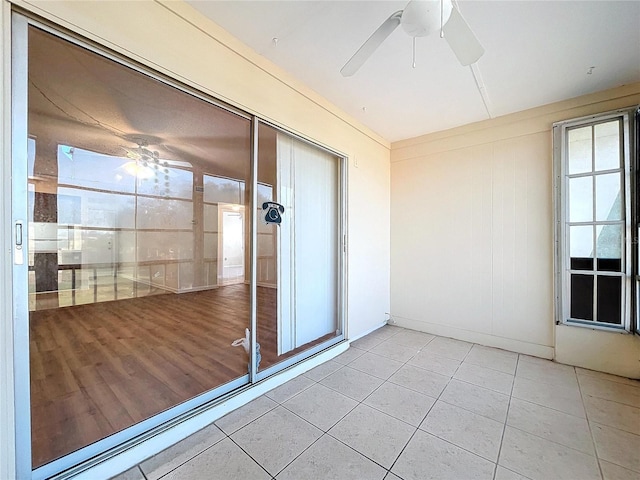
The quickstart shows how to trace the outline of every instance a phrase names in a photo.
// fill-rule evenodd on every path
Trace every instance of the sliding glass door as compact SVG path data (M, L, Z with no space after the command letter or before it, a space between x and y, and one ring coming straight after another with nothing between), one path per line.
M248 382L247 355L230 344L250 327L249 283L245 283L245 221L249 221L252 209L245 209L251 169L250 118L212 104L32 26L28 35L28 268L32 462L36 468L142 422L202 395L212 397Z
M15 277L16 345L29 353L16 361L29 378L22 391L22 425L31 425L22 443L38 479L48 477L150 432L253 381L259 380L342 340L344 271L344 159L232 108L101 51L17 15L14 19L14 193L16 238Z
M297 354L340 338L342 334L340 309L342 224L341 201L341 158L273 127L261 124L258 133L261 147L258 158L258 206L257 210L258 236L257 307L258 321L257 340L261 345L261 361L258 371L268 371L274 365L295 359Z

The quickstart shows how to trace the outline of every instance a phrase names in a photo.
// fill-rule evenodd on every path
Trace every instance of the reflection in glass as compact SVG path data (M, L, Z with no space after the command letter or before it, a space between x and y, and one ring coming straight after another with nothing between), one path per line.
M615 169L619 169L621 165L620 144L620 120L615 120L610 122L598 124L594 126L595 134L595 171Z
M569 222L584 222L593 220L593 182L592 177L587 177L569 178Z
M611 221L620 220L622 216L621 181L621 177L620 173L599 175L595 176L596 184L596 221Z
M584 173L592 171L592 127L588 126L569 130L568 135L568 166L569 174L575 174Z
M622 267L622 246L623 237L621 224L615 224L613 225L600 225L596 226L596 235L597 241L596 246L598 262L598 271L613 271L620 272Z
M597 321L612 324L621 324L622 320L622 278L619 276L606 276L598 275L597 280Z
M29 300L32 436L32 461L35 468L157 415L201 395L228 390L247 381L247 357L243 350L230 347L249 325L249 290L244 261L233 264L239 283L223 286L219 281L221 243L245 250L252 212L243 213L247 197L244 186L250 183L250 121L30 26L29 35ZM221 211L242 212L241 223L236 219L231 242L221 227Z
M570 246L571 269L576 270L593 270L593 226L571 226L569 230Z
M258 303L257 308L258 322L257 339L261 346L262 359L260 371L339 335L338 323L339 209L339 158L315 147L261 124L259 128L258 187ZM278 226L265 222L265 213L260 207L265 201L273 201L283 205L282 223Z
M570 317L574 319L583 320L593 320L594 294L594 275L571 274L571 294Z

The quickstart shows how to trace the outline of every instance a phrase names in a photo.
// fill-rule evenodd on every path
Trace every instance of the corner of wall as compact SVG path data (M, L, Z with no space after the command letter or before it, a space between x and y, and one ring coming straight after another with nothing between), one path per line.
M556 325L556 350L555 358L557 362L629 378L640 379L640 336L627 333L612 332L587 328L564 325Z

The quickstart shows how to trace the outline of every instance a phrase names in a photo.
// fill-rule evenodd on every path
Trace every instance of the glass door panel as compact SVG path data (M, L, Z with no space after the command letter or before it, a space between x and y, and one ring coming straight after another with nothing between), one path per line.
M39 467L161 414L201 398L201 403L248 381L248 355L230 344L250 327L249 261L245 259L251 224L246 185L251 184L250 120L36 28L29 27L28 168L29 200L29 310L33 468Z
M257 316L258 322L257 341L260 345L262 358L258 370L263 370L339 337L342 333L340 307L341 213L340 176L341 158L268 126L261 124L259 128L257 231Z

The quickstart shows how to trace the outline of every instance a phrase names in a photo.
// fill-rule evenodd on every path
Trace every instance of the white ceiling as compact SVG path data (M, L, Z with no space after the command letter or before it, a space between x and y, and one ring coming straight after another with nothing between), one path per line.
M408 1L271 1L215 1L191 0L190 4L263 56L282 68L389 141L397 141L598 91L640 81L640 1L570 1L458 0L459 9L487 51L477 64L478 75L485 87L488 100L486 109L470 67L461 67L445 40L436 34L417 39L417 67L412 69L412 39L399 27L393 33L353 77L341 77L340 69L377 27L394 12L404 8Z

